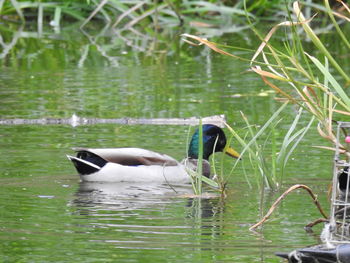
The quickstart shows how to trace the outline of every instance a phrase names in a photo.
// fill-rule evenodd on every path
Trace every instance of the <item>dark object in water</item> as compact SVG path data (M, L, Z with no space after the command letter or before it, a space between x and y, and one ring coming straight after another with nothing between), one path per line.
M341 244L337 245L333 248L328 248L323 245L314 246L295 250L290 253L276 253L276 255L281 257L287 259L289 263L350 263L350 243L345 244Z
M345 193L348 187L348 191L350 190L348 184L349 171L349 167L345 167L339 174L338 176L339 188L345 195Z

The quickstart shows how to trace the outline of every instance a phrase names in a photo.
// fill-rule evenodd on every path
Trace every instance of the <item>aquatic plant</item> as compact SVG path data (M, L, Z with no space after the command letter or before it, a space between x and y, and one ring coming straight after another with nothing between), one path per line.
M190 174L191 176L193 189L195 194L199 195L202 194L202 177L205 177L202 175L203 153L203 132L202 121L200 118L198 130L199 130L198 152L198 156L197 169L191 173Z
M289 102L285 102L264 124L260 129L257 125L252 125L242 111L241 114L242 118L247 125L243 128L244 132L238 132L225 122L225 124L231 134L231 138L228 143L229 145L232 140L241 144L242 148L240 155L245 157L236 160L230 172L225 171L223 166L225 155L221 154L218 159L213 151L211 160L213 171L212 179L202 176L202 158L198 158L198 163L196 171L188 170L188 172L191 176L193 189L196 195L200 195L203 193L202 184L208 185L213 189L225 195L226 186L230 178L239 164L242 164L243 168L248 167L255 172L253 177L256 179L256 185L262 188L266 187L272 189L278 188L282 184L285 168L291 155L312 125L314 118L313 116L306 126L299 128L299 121L303 112L301 108L285 134L283 141L280 145L274 140L270 140L276 128L282 121L281 113ZM243 170L247 183L252 187L251 177ZM199 151L203 152L203 146L201 141L199 141ZM199 124L199 137L202 137L201 126L203 125ZM263 139L263 143L259 142Z
M47 21L53 23L57 26L65 20L75 20L82 21L82 27L93 20L109 24L113 28L122 26L126 29L138 24L144 26L164 27L164 25L190 23L205 28L217 26L220 20L228 21L234 17L241 16L242 18L246 15L243 9L243 1L238 1L233 4L226 5L219 1L180 1L176 0L156 1L140 1L106 0L98 1L94 0L66 1L61 0L53 2L47 1L29 1L21 2L0 0L0 11L1 17L6 19L26 21L35 20L40 24ZM198 21L192 21L195 16ZM259 7L256 5L255 10Z
M273 139L271 139L282 120L281 114L289 102L284 102L274 113L259 129L257 125L252 125L242 111L241 115L246 125L243 130L248 130L241 136L242 132L238 132L227 124L226 125L234 138L240 143L243 148L240 154L245 157L242 158L242 162L237 162L232 166L231 173L228 174L226 180L233 174L238 164L242 164L247 183L251 186L251 180L245 171L245 167L249 167L253 172L256 184L262 188L266 187L272 189L279 188L282 184L283 178L288 161L294 151L298 145L310 128L314 120L313 116L306 126L300 127L299 121L303 112L303 108L300 108L295 118L283 136L283 141L280 143Z
M246 21L246 16L255 23L268 14L286 15L285 7L285 0L264 1L248 1L246 11L243 0L231 1L181 1L177 0L155 1L94 0L40 1L36 0L20 1L10 1L0 0L0 19L5 22L0 27L3 32L0 48L3 52L0 57L11 56L16 56L16 52L21 53L30 46L29 42L34 38L40 38L47 37L51 39L56 39L58 33L63 39L68 31L76 30L80 25L83 43L79 43L83 48L76 48L77 51L72 61L77 61L78 68L88 63L88 58L95 53L105 58L110 65L114 67L118 65L116 53L130 50L134 53L144 53L148 57L158 61L166 54L170 55L178 52L183 43L179 40L180 32L195 32L201 36L210 37L220 36L226 33L240 33L242 37L247 37L245 31L250 28ZM60 52L56 50L50 54L45 54L45 58L51 59L50 63L65 63L54 56ZM309 1L308 0L308 7L323 8ZM33 57L37 57L38 47L33 52ZM187 50L181 49L181 55L186 55ZM31 38L26 38L29 33ZM20 46L23 50L16 48ZM71 40L71 36L67 39Z
M286 15L285 5L290 1L282 0L275 0L271 1L261 0L257 1L247 0L225 1L218 0L206 1L173 0L157 1L145 1L137 0L133 1L121 0L79 0L75 1L71 0L45 1L34 0L20 1L12 0L10 1L0 0L0 18L11 21L20 21L25 22L36 21L41 28L45 23L57 27L66 22L79 21L82 27L94 21L108 25L111 29L120 28L128 30L136 26L143 27L148 33L157 31L161 28L163 29L169 26L188 24L200 32L209 32L213 35L225 32L235 32L237 29L237 22L243 22L245 16L256 19L260 17L271 17ZM307 0L306 4L319 8L323 8L316 3Z
M306 110L314 116L318 121L318 125L317 130L321 136L335 144L336 140L332 126L333 120L340 119L344 121L350 114L350 100L344 88L350 84L350 75L344 71L337 58L329 52L326 46L316 34L309 24L313 18L306 19L301 11L300 6L298 2L293 2L294 15L297 21L290 21L281 23L274 27L263 39L263 41L254 55L251 62L251 69L260 75L265 83L290 102L298 105ZM282 26L291 28L292 40L285 43L285 52L278 51L274 46L269 44L269 40L277 29ZM348 41L338 23L335 19L336 16L345 21L350 22L349 18L332 10L330 7L328 0L325 0L326 13L328 14L344 46L349 50L350 46ZM306 52L301 39L302 35L298 32L296 27L303 27L303 33L310 39L317 51L312 55ZM350 9L341 1L349 14L350 14ZM262 55L262 61L257 61L258 56ZM264 51L266 47L270 53ZM273 83L277 80L278 86ZM282 83L289 84L285 87Z
M300 108L299 112L284 139L278 156L274 161L279 163L282 173L290 155L302 137L311 126L312 120L302 129L292 134L300 117L302 109L310 113L318 122L317 128L319 135L335 144L336 141L332 125L334 120L340 118L344 120L350 116L350 100L345 89L350 83L350 75L344 71L336 57L328 51L325 45L309 25L313 18L306 19L302 13L298 2L293 2L293 9L294 13L289 16L290 21L282 22L273 27L265 37L255 28L249 16L247 16L248 21L256 34L262 41L250 61L250 69L260 75L263 81L280 96L290 103L295 104ZM248 133L252 137L248 144L246 138L241 138L234 129L230 129L232 133L244 146L243 154L248 151L251 164L256 164L264 179L264 185L271 187L277 185L276 176L268 176L266 170L263 158L261 156L261 147L256 144L256 140L265 129L272 124L276 117L277 111L256 134L250 129ZM328 0L325 0L325 6L317 9L325 12L331 19L332 24L347 50L350 48L349 42L346 35L340 27L336 18L349 22L349 18L343 14L333 11L330 7ZM217 52L227 56L242 59L231 53L226 51L217 44L201 37L185 34L182 36L195 40ZM290 29L290 33L286 37L283 51L271 43L272 37L278 29L283 27ZM306 35L316 49L312 55L305 51L303 39ZM350 14L350 8L340 1L346 12ZM344 146L340 145L343 153L350 155ZM245 116L246 127L251 127ZM285 150L294 142L289 151ZM325 147L321 147L334 150L334 147ZM303 31L297 30L301 27Z
M88 63L88 58L95 53L106 59L112 67L118 66L116 55L131 50L136 54L145 54L150 57L154 56L157 61L166 54L179 53L181 42L179 38L179 32L183 30L190 31L194 30L208 36L217 36L229 32L238 32L250 28L245 22L245 15L242 2L229 6L224 5L221 1L185 1L171 0L161 1L87 0L68 1L60 0L54 2L33 0L23 1L10 1L0 0L0 18L3 22L0 27L3 32L0 38L0 57L11 56L16 56L16 52L21 53L20 46L24 51L30 46L29 42L34 38L44 38L57 39L57 35L64 39L67 32L80 28L81 35L74 34L82 40L73 60L77 62L78 68ZM59 54L59 48L50 54L45 54L45 58L53 58L52 63L63 63L54 56ZM35 58L40 48L36 48L33 52ZM27 38L29 33L32 38ZM67 38L71 40L71 35ZM71 46L72 41L68 41Z

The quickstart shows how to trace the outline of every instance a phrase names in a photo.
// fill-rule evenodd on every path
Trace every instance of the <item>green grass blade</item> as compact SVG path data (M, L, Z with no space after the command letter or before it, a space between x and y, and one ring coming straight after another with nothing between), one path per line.
M349 98L343 89L340 85L335 79L332 75L322 63L316 58L306 53L307 55L310 59L317 67L322 73L323 74L325 78L327 78L329 82L340 97L344 102L347 110L350 111L350 100Z
M317 36L311 28L308 23L305 23L306 19L305 18L301 12L299 7L299 3L296 1L293 6L296 14L297 14L298 18L299 21L304 22L302 25L306 33L311 40L318 49L328 58L330 62L334 67L343 77L347 82L350 82L350 77L344 72L342 68L333 57L329 52L327 48L324 46L322 42Z
M202 192L202 183L201 176L202 178L203 158L203 131L202 118L200 118L199 123L199 128L198 126L199 132L199 140L198 144L199 144L198 158L197 169L196 186L198 194L201 194Z
M288 102L285 102L270 118L261 128L258 132L253 135L251 140L247 143L228 125L226 124L231 133L236 139L244 148L241 152L241 155L244 159L244 155L247 151L249 153L249 157L252 158L251 164L257 165L257 168L262 176L262 178L266 183L267 187L274 188L276 185L275 179L268 174L265 162L263 157L261 156L260 151L261 150L256 141L266 130L275 120L282 111L287 106ZM237 160L233 166L231 170L231 175L233 171L238 164L239 160ZM245 121L247 124L249 130L249 122L245 117ZM255 133L252 130L248 133L253 134ZM252 147L253 144L256 147Z
M19 16L22 21L25 21L25 19L19 4L16 0L11 0L11 2L12 4Z
M242 157L244 154L250 146L251 144L255 143L257 139L270 125L280 113L283 109L287 106L288 102L285 102L278 110L274 112L274 113L270 118L263 126L254 136L245 146L245 147L241 152ZM238 162L239 160L235 161Z
M212 150L212 155L211 159L213 164L215 164L211 167L213 167L214 175L216 175L217 171L216 172L215 159L216 156L215 151L218 139L218 138L217 136L214 143L213 152Z
M208 1L189 1L186 3L184 3L184 7L186 7L183 12L183 13L202 12L217 12L223 14L230 14L246 16L247 15L253 18L255 18L255 16L249 12L246 13L244 10L237 8L211 3ZM192 8L188 7L190 6L195 6Z
M43 15L44 17L43 5L39 4L38 9L37 23L38 27L38 34L40 35L42 34L43 26Z
M302 113L303 108L301 106L298 112L298 113L294 119L294 120L291 125L286 134L284 137L280 151L280 152L277 158L277 162L280 163L282 157L284 160L284 153L285 153L287 148L289 144L290 138L298 123L301 115Z
M283 167L284 169L287 164L288 160L290 156L293 152L297 146L304 137L307 132L310 128L315 118L313 115L307 126L303 128L298 132L293 140L296 139L294 143L286 155L283 165ZM301 132L300 134L299 136L299 132Z
M333 24L336 29L338 34L341 38L344 43L347 47L349 50L350 48L350 44L346 37L340 28L337 22L334 17L333 12L330 7L329 2L330 1L326 0L324 1L326 6L327 12L329 16L330 17Z
M0 0L0 15L2 12L2 8L5 0Z
M61 12L62 10L60 6L58 6L55 8L54 17L54 21L53 19L54 25L54 26L58 27L60 26L61 16Z
M204 176L200 176L201 181L202 181L212 187L216 189L219 189L220 187L218 183L211 179Z

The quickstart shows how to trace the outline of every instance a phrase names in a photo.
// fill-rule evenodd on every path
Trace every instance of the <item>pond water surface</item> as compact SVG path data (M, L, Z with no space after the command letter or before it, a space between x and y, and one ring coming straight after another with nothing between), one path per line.
M68 125L0 125L0 257L2 262L253 262L285 262L273 255L278 251L287 251L318 243L321 226L317 226L314 233L305 233L303 226L320 216L307 194L301 191L291 194L276 211L270 221L256 233L247 229L260 219L261 213L266 211L281 192L266 191L261 205L261 194L252 171L245 167L253 187L248 185L240 167L235 171L229 182L227 197L190 198L185 195L191 192L191 185L175 186L175 191L166 185L104 184L81 183L65 154L72 154L71 147L141 147L165 153L180 160L186 153L188 126L126 125L99 124L73 127ZM0 118L5 119L68 118L74 114L92 118L180 118L225 114L229 124L242 131L245 125L240 116L240 111L244 111L251 123L262 125L280 105L257 76L247 70L248 64L203 49L183 46L173 52L165 50L163 55L148 55L136 52L131 48L114 44L107 56L74 30L58 36L20 38L17 44L1 59L0 86ZM317 193L324 208L328 209L327 192L332 170L332 155L309 146L319 144L314 127L302 142L288 165L282 190L296 183L307 184ZM281 138L296 112L291 106L283 115L277 138ZM248 44L240 34L235 40L234 44L257 46L252 37ZM10 42L14 32L4 32L4 39ZM225 160L225 170L229 171L233 161ZM234 140L231 144L240 147Z

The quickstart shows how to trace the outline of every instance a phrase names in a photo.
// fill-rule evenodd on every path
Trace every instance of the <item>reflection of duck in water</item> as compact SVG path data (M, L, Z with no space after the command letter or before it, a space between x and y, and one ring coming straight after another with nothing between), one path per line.
M189 208L188 211L188 216L192 218L203 219L208 218L212 218L217 215L223 213L224 209L224 203L221 196L217 195L211 195L213 196L209 196L206 198L189 198L188 201L187 207ZM210 225L212 226L214 222L213 221L209 221ZM211 226L208 226L202 225L203 228L209 227Z
M197 165L199 150L199 130L197 129L193 135L189 146L188 157L180 163L173 158L167 155L139 148L112 148L100 149L76 148L77 157L66 155L73 163L83 181L116 182L167 182L171 183L182 182L190 182L190 177L185 169L196 169ZM214 152L224 152L232 157L239 158L239 154L234 150L226 145L226 137L221 128L211 124L206 124L202 126L203 140L203 175L210 176L210 170L209 157Z
M188 195L193 193L192 187L187 184L181 184L169 186L164 184L154 183L149 183L145 184L141 183L131 183L127 182L123 183L114 183L84 182L80 182L79 187L72 202L74 206L78 207L81 213L90 214L95 214L96 208L117 211L136 209L140 209L152 207L158 207L162 204L167 205L169 201L174 202L174 200L181 200L183 203L182 199L173 199L179 197Z

